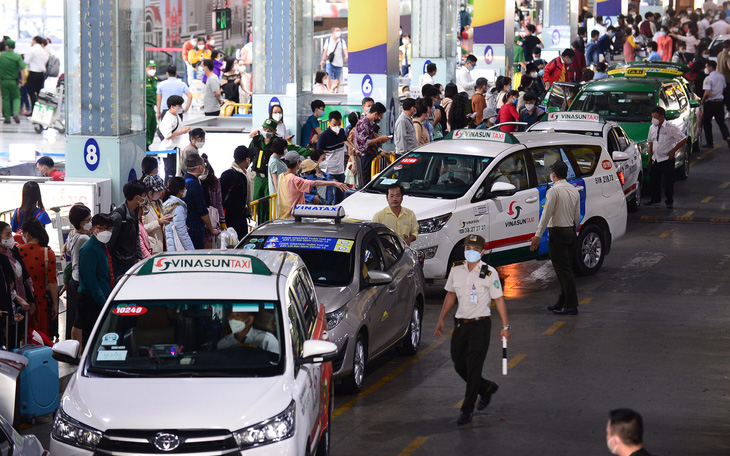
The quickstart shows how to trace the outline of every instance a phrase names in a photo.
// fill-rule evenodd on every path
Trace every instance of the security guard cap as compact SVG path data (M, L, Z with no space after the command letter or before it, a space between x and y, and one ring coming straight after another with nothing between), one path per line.
M270 130L274 130L274 132L277 128L278 124L274 119L270 118L268 118L263 122L262 127Z
M464 242L465 246L471 246L476 247L480 250L484 250L486 243L485 239L481 236L477 235L469 235Z
M146 65L146 67L157 67L157 65L155 61L153 60L149 60Z

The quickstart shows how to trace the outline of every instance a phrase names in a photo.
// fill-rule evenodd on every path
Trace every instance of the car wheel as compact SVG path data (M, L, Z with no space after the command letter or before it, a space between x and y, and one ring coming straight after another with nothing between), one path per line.
M343 385L346 391L350 393L357 393L362 389L365 373L365 369L367 358L367 346L362 333L359 333L356 340L353 356L353 367L351 372L343 381Z
M642 182L643 176L640 174L637 181L636 187L633 198L628 206L628 211L633 212L638 211L641 205L642 187Z
M579 275L587 276L595 274L601 267L605 257L605 238L604 234L600 228L593 224L589 224L583 226L578 237L575 255L575 261L576 269Z
M681 167L676 170L677 175L677 179L682 180L687 180L690 171L691 149L691 145L685 145L685 154L683 163Z
M402 344L396 347L396 351L401 355L412 355L416 354L419 348L420 344L422 328L422 319L421 310L418 304L414 304L411 315L411 319L409 323L409 327L402 341Z
M317 446L315 456L330 456L330 441L332 421L333 403L334 397L333 390L330 386L329 400L328 411L328 417L327 426L325 429L323 434L321 435Z

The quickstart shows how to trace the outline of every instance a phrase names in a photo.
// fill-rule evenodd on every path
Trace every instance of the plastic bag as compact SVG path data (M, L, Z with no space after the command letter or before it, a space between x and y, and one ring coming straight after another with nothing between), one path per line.
M225 230L221 231L218 237L220 242L220 249L231 249L235 248L239 241L237 233L234 229L229 227Z

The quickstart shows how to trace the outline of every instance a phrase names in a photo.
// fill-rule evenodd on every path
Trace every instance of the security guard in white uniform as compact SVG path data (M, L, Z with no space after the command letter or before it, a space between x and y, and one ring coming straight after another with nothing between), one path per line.
M467 384L466 391L457 424L462 425L471 421L475 404L479 395L479 402L475 405L479 411L487 407L492 395L499 389L497 384L482 377L482 368L489 348L491 328L490 305L494 299L502 322L500 336L509 339L510 331L506 307L498 273L494 268L481 261L486 242L483 237L476 235L469 235L465 242L465 261L459 261L453 264L445 286L446 294L434 337L440 337L444 331L444 320L458 299L458 305L454 319L455 327L451 343L451 356L456 371Z

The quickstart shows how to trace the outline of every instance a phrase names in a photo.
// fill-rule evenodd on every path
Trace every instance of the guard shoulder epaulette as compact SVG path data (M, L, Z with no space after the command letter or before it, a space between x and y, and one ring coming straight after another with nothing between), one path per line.
M459 266L465 264L465 260L459 260L461 261L456 261L452 263L452 267Z

